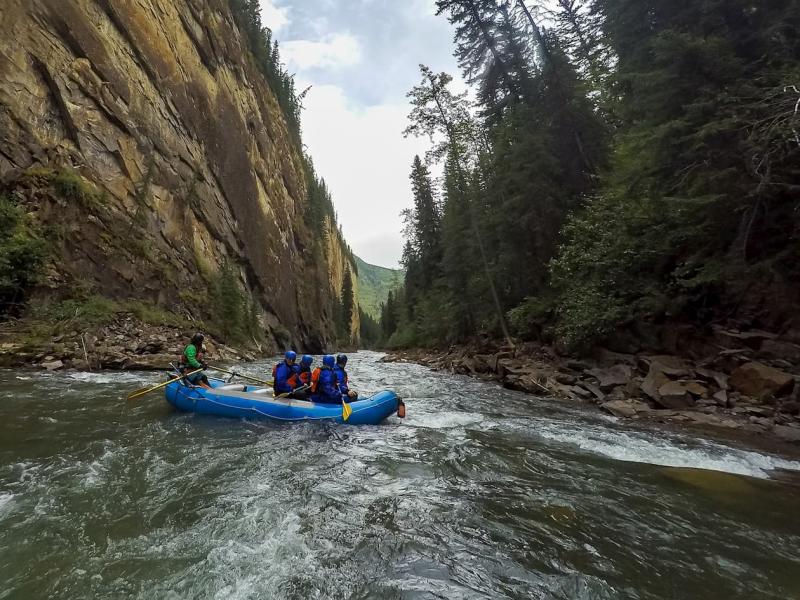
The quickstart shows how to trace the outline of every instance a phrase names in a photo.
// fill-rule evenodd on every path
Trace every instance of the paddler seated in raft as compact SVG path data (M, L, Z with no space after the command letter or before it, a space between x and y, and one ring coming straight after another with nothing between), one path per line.
M336 365L335 358L331 355L327 355L323 357L323 363L321 367L314 370L312 377L312 391L311 400L316 403L335 404L342 404L342 396L334 369Z
M333 370L336 374L339 387L342 394L347 396L350 400L354 400L358 398L358 393L349 389L349 378L346 370L346 366L349 358L343 354L339 354L336 359L336 365Z
M297 374L299 388L296 388L291 397L296 399L305 400L309 399L312 381L312 371L311 366L313 363L313 357L309 355L304 355L301 359Z
M190 339L190 344L186 346L181 359L180 368L182 374L190 373L199 369L206 370L208 366L203 359L205 354L203 349L204 335L198 332ZM211 389L207 376L202 371L188 376L184 378L192 385L199 386L207 389Z
M297 356L296 352L290 350L285 353L284 360L273 367L273 388L275 397L289 394L283 397L294 397L294 391L301 387L299 381L299 366L295 364Z

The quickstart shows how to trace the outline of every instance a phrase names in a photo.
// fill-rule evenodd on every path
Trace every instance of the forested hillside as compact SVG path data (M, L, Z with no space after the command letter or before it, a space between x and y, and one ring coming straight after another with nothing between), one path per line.
M376 319L380 318L380 305L385 303L389 293L395 290L402 285L404 275L402 271L369 264L356 256L355 261L358 272L359 304L367 314Z
M624 333L658 345L658 338L678 322L701 327L725 320L774 329L789 326L796 315L800 277L800 62L800 4L795 0L557 0L551 11L522 0L437 0L438 13L454 25L456 57L478 99L477 106L452 91L451 76L421 67L421 82L408 94L412 105L407 135L433 137L430 152L410 165L415 201L407 216L407 241L404 253L405 285L391 306L384 306L383 331L392 346L438 345L463 340L476 334L554 341L564 348L579 349ZM429 166L442 165L443 180L433 179Z

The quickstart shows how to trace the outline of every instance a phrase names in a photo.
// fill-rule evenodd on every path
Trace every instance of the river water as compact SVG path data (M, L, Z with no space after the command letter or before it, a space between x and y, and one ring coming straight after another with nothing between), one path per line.
M0 372L0 598L266 599L351 598L733 599L800 598L800 487L772 475L775 469L800 470L799 462L672 434L631 429L609 417L464 378L434 373L418 365L378 363L380 354L365 352L351 358L350 378L363 393L391 387L407 400L408 418L373 427L336 427L328 425L274 425L175 414L158 393L126 407L125 393L161 377L153 374ZM266 376L269 364L246 366L245 372Z

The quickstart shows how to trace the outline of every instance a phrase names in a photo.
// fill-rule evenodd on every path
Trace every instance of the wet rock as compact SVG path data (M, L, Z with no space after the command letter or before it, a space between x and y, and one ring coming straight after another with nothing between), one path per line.
M605 400L606 396L598 387L590 383L586 382L583 382L579 385L589 391L598 401L602 402Z
M635 355L610 351L604 348L598 348L595 353L597 359L603 367L608 367L621 364L627 365L631 367L635 367L637 363L637 359Z
M678 382L669 381L658 388L658 399L655 400L658 405L664 408L677 410L689 408L693 406L694 402L688 390L685 385Z
M601 408L607 412L619 418L634 418L637 414L636 408L633 402L622 400L615 400L613 401L607 402L601 405Z
M652 400L656 402L660 401L659 388L666 384L671 380L662 372L660 363L654 362L649 365L650 366L648 374L641 386L642 391Z
M576 385L571 387L572 392L577 396L584 400L589 400L594 398L594 394L589 390L582 386Z
M557 382L564 385L574 386L577 382L577 378L572 375L564 373L557 373L555 376L556 383Z
M728 392L724 390L720 390L722 391L717 392L713 397L717 405L724 408L729 407L729 403Z
M760 363L752 362L744 365L735 370L730 379L731 387L745 395L757 398L764 398L768 396L783 397L792 393L795 383L794 376Z
M690 374L690 370L686 361L676 356L662 355L644 357L644 361L648 363L651 369L655 365L658 370L668 376L673 377L684 377Z
M776 436L785 441L795 443L800 443L800 427L780 425L776 425L772 431Z
M733 345L745 345L751 348L758 349L767 340L773 340L777 338L777 335L768 332L757 330L741 331L729 330L718 327L713 327L714 336L719 342L721 346L726 347Z
M709 389L702 385L697 382L688 382L685 384L687 390L690 394L696 398L705 398L709 397Z
M170 354L153 354L149 355L135 356L124 362L124 368L127 370L166 370L170 368L170 363L175 361L175 357Z
M729 386L728 382L729 380L728 376L720 372L707 369L702 367L699 367L695 369L697 376L710 383L716 384L716 386L722 390L728 390Z
M65 365L61 360L52 360L54 361L43 362L40 366L45 369L49 371L54 371L63 369Z
M800 362L800 345L795 344L790 342L772 339L768 339L763 342L757 355L759 358L774 359L778 359L795 363Z
M615 387L626 385L633 375L633 368L626 364L617 364L610 368L606 369L593 369L587 372L597 379L601 390L606 391L610 390Z
M794 400L787 402L783 403L779 408L780 412L787 414L796 416L800 414L800 402Z

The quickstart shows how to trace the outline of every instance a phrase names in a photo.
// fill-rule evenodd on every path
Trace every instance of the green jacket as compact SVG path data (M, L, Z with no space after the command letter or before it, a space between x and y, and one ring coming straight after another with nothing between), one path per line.
M184 361L186 366L190 367L194 369L198 369L202 368L202 364L196 359L198 354L197 349L194 344L189 344L184 351Z

